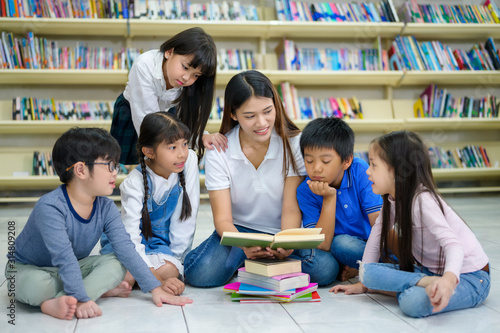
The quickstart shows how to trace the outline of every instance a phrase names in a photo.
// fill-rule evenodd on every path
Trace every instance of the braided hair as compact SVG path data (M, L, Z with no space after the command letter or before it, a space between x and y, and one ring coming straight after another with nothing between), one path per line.
M146 157L141 148L147 147L156 150L159 144L164 143L169 144L181 139L189 140L191 134L189 129L176 116L162 111L146 115L141 124L140 133L138 138L137 149L142 172L145 192L142 210L142 232L146 240L152 236L152 230L151 221L148 210L149 186L148 187L146 164ZM184 220L190 217L192 209L188 194L185 188L185 176L182 170L178 175L183 194L181 213L180 219Z

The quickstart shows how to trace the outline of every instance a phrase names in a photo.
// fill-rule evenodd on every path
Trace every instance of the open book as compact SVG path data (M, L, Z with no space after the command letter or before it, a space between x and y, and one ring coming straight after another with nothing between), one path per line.
M281 248L286 249L304 249L315 248L324 241L324 234L320 234L322 228L293 228L291 229L283 230L274 235L259 233L229 232L223 232L220 245L245 247L260 246L264 248L269 246L273 249Z

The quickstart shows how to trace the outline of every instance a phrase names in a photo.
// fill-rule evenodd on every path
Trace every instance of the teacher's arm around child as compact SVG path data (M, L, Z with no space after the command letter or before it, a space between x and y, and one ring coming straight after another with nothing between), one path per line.
M187 282L196 287L210 287L222 285L228 281L247 258L272 257L283 258L292 251L263 249L259 247L243 248L219 245L223 231L248 232L256 232L274 234L280 231L283 207L293 211L293 203L286 202L291 198L296 203L295 194L296 187L300 180L294 180L305 174L299 148L300 131L286 115L279 95L269 79L260 72L252 70L239 73L230 80L225 91L224 111L220 132L228 137L228 149L224 152L209 150L205 156L206 184L209 194L215 226L215 230L211 236L188 254L185 261L185 274ZM293 195L285 196L284 188L293 189ZM290 180L295 183L295 188L289 184Z
M202 28L194 27L180 32L163 43L159 49L147 51L135 59L129 73L127 85L124 91L115 101L112 123L110 132L118 141L122 149L119 163L126 164L138 164L138 157L136 153L136 143L142 121L147 114L159 111L168 111L174 113L191 131L189 142L192 149L198 148L198 158L202 157L205 149L224 149L228 146L225 136L219 133L210 134L204 131L212 109L217 62L216 46L211 36L206 33Z
M17 238L14 256L15 268L6 267L6 274L15 274L18 289L16 300L34 306L40 306L42 312L57 318L71 320L75 315L79 318L89 318L102 315L102 311L95 302L99 298L105 296L128 297L131 287L122 281L127 268L136 279L144 292L151 292L156 305L161 306L162 302L179 305L193 302L185 297L172 296L160 288L160 284L141 259L122 223L119 212L113 201L105 197L112 194L116 181L120 148L115 139L105 130L96 128L73 128L64 133L55 143L52 153L54 167L63 185L41 197L35 206L23 230ZM117 254L89 256L104 231Z
M387 134L374 140L370 145L369 154L370 166L367 172L373 184L373 192L383 195L383 205L382 212L375 224L369 237L360 267L360 282L354 285L337 285L330 290L336 292L343 290L347 294L361 293L370 290L397 293L400 309L407 315L413 317L425 317L434 314L473 307L483 302L489 294L490 286L489 261L479 242L465 222L446 203L437 192L432 174L430 161L427 149L419 136L412 132L402 131ZM397 230L398 257L396 262L390 250L392 236L391 229Z
M176 117L166 112L157 112L146 115L142 123L137 146L140 164L126 179L120 186L122 201L122 219L139 254L161 283L164 290L174 295L179 295L184 291L185 285L178 277L184 276L182 260L191 248L194 235L200 196L198 163L195 153L188 149L189 129ZM101 253L108 253L112 252L109 242L103 236ZM124 280L132 286L136 281L128 272Z

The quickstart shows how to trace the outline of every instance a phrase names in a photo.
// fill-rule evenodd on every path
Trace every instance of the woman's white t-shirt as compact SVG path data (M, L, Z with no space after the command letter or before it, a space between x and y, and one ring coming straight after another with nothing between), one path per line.
M274 130L271 135L269 147L265 158L257 169L246 157L242 151L239 138L239 125L226 134L228 141L228 149L224 152L215 150L207 150L205 156L205 169L206 176L205 185L209 191L225 189L230 188L233 224L264 232L274 234L281 230L281 218L284 186L283 165L283 145L281 139ZM295 176L304 176L306 173L299 143L300 135L289 138L298 171L297 175L289 164L288 177Z

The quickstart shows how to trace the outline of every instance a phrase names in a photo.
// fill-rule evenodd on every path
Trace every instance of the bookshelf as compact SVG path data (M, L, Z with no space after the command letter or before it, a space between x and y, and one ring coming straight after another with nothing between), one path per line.
M398 35L412 35L420 39L441 39L455 42L483 40L489 37L500 40L500 24L361 23L357 22L289 22L277 21L273 7L260 7L259 12L264 21L215 21L106 19L0 18L0 30L21 34L32 31L39 36L48 36L52 39L110 39L122 41L123 45L130 46L145 39L153 40L156 47L173 34L194 26L200 26L213 36L217 44L243 40L255 46L258 68L276 84L287 81L295 85L313 90L323 90L340 87L348 90L361 101L365 115L364 120L348 120L361 143L360 149L365 149L373 137L395 130L406 129L418 132L429 138L437 131L449 133L447 142L438 144L442 146L456 147L476 141L475 136L481 133L479 142L487 148L491 160L500 161L500 119L415 119L412 114L414 100L397 98L399 89L418 92L431 83L473 90L477 87L494 87L500 85L500 71L448 72L420 71L290 71L278 70L274 47L284 37L314 43L326 43L337 40L347 43L373 43L378 36L385 42L391 41ZM0 191L6 191L53 188L60 183L56 177L33 176L25 177L12 177L15 168L27 171L26 167L31 167L31 154L35 149L29 138L37 141L40 137L48 149L59 135L71 127L81 125L110 129L110 121L12 121L10 100L13 90L19 96L36 96L37 90L46 94L64 87L65 100L96 99L91 92L103 87L113 92L103 92L110 101L117 97L116 90L121 92L127 81L127 70L18 70L0 69L0 139L0 155L2 159L0 171ZM446 181L467 179L487 182L500 179L499 166L485 170L460 169L454 170L446 169L434 170L436 179ZM221 96L225 85L237 71L219 71L216 76L217 95ZM500 187L490 186L456 187L456 192L500 191ZM360 88L378 90L380 97L365 97L355 92ZM212 133L218 130L220 121L211 119L207 125L207 130ZM297 125L302 128L307 124L307 120L297 120ZM15 201L16 197L1 198L0 202ZM80 90L76 98L68 92ZM22 142L13 144L20 137L26 137ZM455 189L444 188L443 192L454 192ZM81 90L90 89L86 96Z

